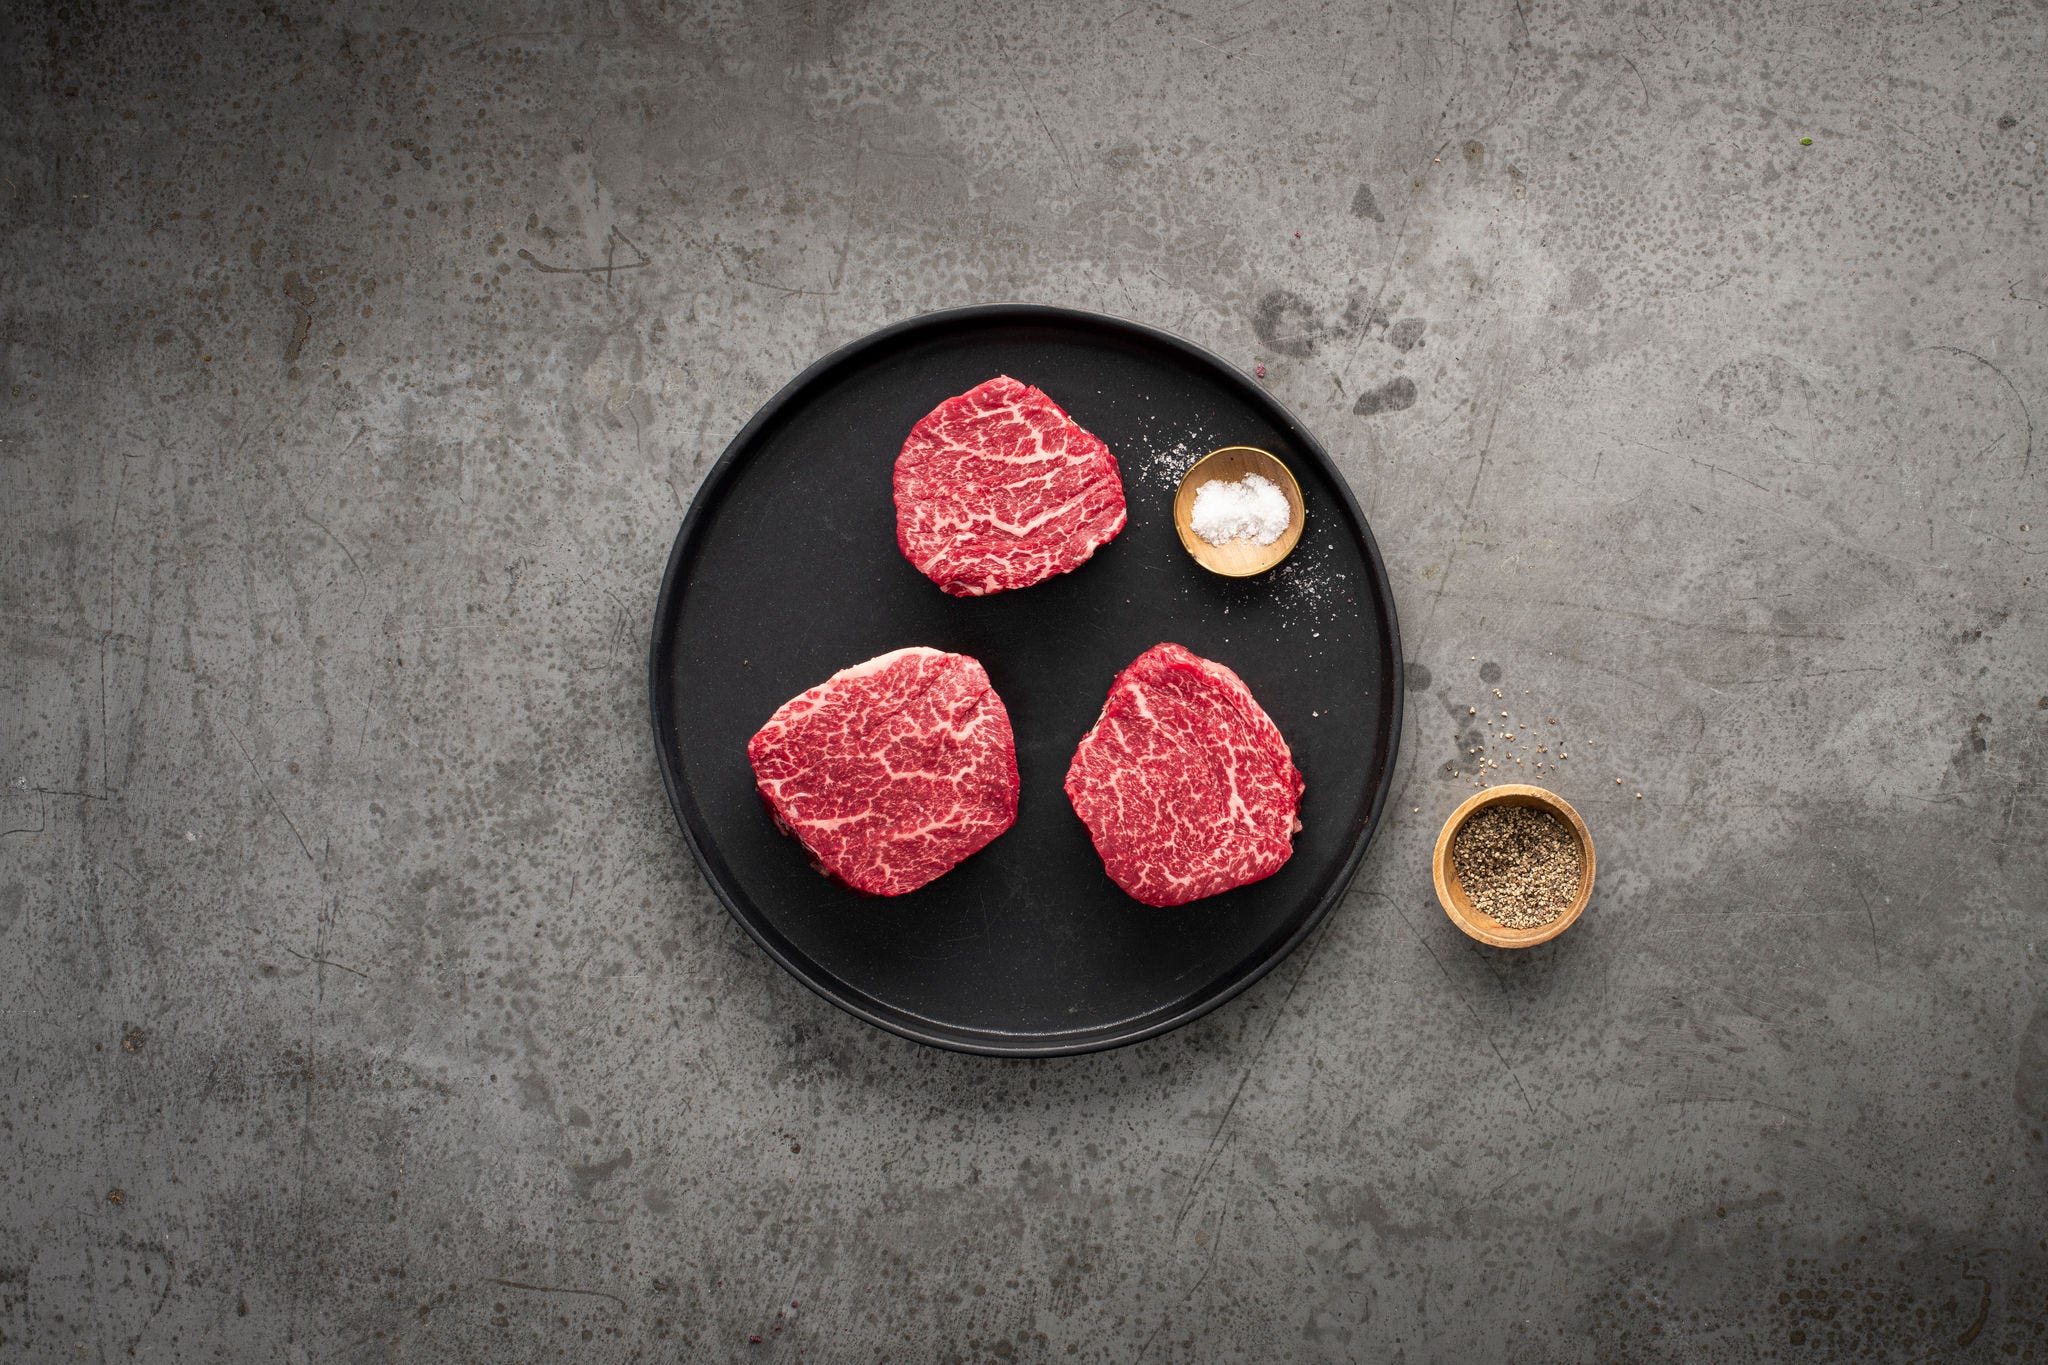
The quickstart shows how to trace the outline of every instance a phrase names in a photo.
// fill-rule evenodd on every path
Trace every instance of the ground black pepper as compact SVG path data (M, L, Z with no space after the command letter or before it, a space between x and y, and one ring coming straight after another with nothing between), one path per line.
M1548 812L1530 806L1494 806L1480 810L1463 822L1452 839L1452 852L1460 883L1474 907L1509 929L1535 928L1555 920L1572 902L1583 874L1583 860L1577 838L1569 827Z

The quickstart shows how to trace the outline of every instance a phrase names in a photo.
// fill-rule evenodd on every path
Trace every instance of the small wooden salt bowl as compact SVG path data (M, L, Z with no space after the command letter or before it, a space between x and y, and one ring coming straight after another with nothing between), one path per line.
M1226 577L1250 577L1274 568L1289 555L1301 538L1305 517L1302 493L1292 471L1271 453L1253 447L1233 446L1214 450L1197 461L1183 476L1174 503L1174 521L1184 548L1203 568ZM1271 544L1261 546L1241 537L1216 546L1202 539L1192 528L1193 507L1200 488L1213 481L1237 482L1250 472L1262 475L1280 488L1291 510L1287 529Z
M1572 806L1554 793L1532 785L1504 784L1477 793L1462 803L1445 822L1434 846L1433 871L1436 892L1446 914L1462 931L1478 941L1500 948L1527 948L1555 939L1574 923L1588 903L1594 882L1595 860L1593 844L1585 824ZM1452 847L1455 833L1472 814L1490 806L1530 806L1545 811L1568 826L1577 838L1582 858L1582 873L1575 896L1558 917L1543 925L1525 929L1510 928L1475 908L1458 878Z

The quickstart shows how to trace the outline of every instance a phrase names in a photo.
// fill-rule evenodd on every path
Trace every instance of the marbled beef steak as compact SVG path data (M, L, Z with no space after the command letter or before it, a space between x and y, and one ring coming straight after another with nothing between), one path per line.
M1010 718L981 663L971 657L917 646L894 651L846 669L782 705L747 745L759 792L782 829L800 841L820 871L864 893L885 896L903 895L937 878L1012 826L1017 814L1019 778Z
M947 593L964 598L1025 587L1074 569L1122 530L1127 517L1118 463L1103 442L1074 422L1044 391L1000 375L941 404L917 423L903 445L893 472L898 545L906 558Z
M1289 860L1304 781L1280 732L1234 671L1169 642L1146 651L1117 677L1097 723L1079 743L1064 787L1114 882L1131 896L1151 906L1178 905L1268 877Z

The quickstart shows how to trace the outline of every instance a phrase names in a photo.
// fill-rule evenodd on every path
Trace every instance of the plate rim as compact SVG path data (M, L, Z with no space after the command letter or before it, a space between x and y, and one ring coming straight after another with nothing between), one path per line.
M1161 328L1105 313L1059 305L1013 302L971 305L918 314L867 333L820 356L766 400L732 438L698 484L673 540L655 603L648 655L649 706L656 761L671 810L702 877L727 912L778 966L824 1000L870 1025L920 1044L970 1055L1021 1058L1076 1056L1123 1047L1171 1032L1227 1004L1266 976L1317 930L1348 893L1384 815L1397 769L1404 718L1403 658L1396 602L1377 541L1341 467L1291 410L1254 378L1204 346ZM891 1015L868 1008L833 981L820 980L788 955L753 919L717 873L686 813L670 703L665 698L662 663L673 651L673 624L684 585L680 571L724 485L733 478L755 436L810 385L861 354L916 331L966 323L999 321L1076 324L1123 331L1222 371L1268 410L1280 429L1333 472L1341 504L1358 531L1384 618L1389 645L1391 711L1387 756L1365 820L1331 885L1294 932L1225 988L1140 1027L1106 1024L1098 1035L1069 1041L1033 1041L1045 1035L1018 1035L1012 1043L989 1031L933 1026L904 1010Z

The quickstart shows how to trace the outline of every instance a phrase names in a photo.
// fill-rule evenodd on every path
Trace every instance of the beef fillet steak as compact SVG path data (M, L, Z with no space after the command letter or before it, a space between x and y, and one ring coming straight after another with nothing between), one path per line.
M1117 677L1098 721L1078 745L1064 787L1113 880L1132 897L1153 907L1182 904L1268 877L1288 861L1304 782L1279 731L1233 670L1165 642L1145 652Z
M1078 567L1125 527L1126 505L1117 461L1102 441L1077 424L1041 390L1001 375L941 404L916 424L903 446L893 471L898 545L909 562L950 595L967 597L1026 587Z
M910 892L940 876L1009 828L1016 820L1019 780L1011 722L981 663L967 656L917 646L894 651L843 670L781 706L747 744L759 792L782 830L798 839L820 871L863 893L890 897Z

